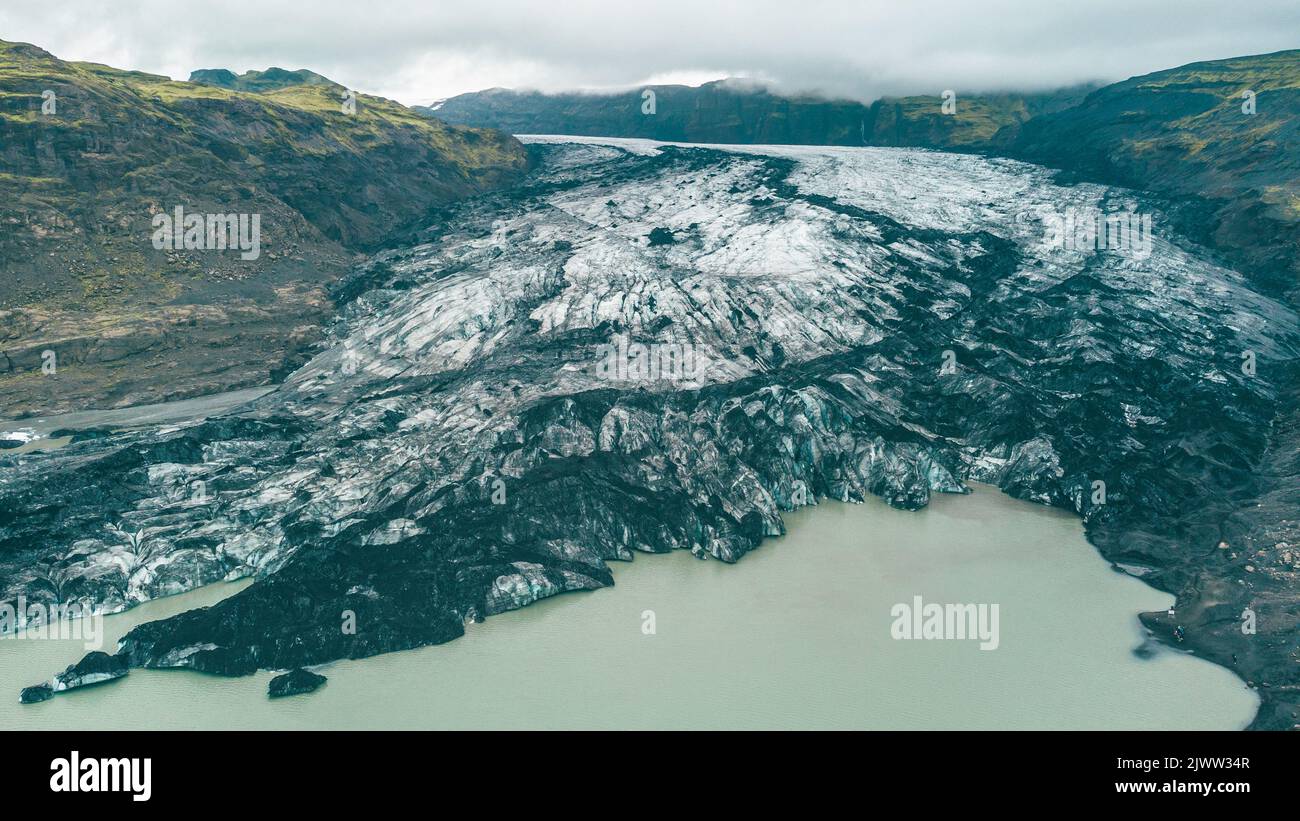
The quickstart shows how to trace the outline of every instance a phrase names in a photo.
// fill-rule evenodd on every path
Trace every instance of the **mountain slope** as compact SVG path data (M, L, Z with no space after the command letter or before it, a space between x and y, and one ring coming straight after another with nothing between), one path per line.
M1075 107L1031 119L1007 146L1012 155L1071 171L1087 178L1153 191L1185 201L1180 219L1184 226L1249 267L1254 275L1283 291L1295 289L1300 275L1300 49L1272 54L1198 63L1129 79L1096 91ZM1243 111L1245 91L1255 92L1253 115Z
M311 339L330 309L323 286L347 270L355 253L371 250L428 221L430 212L446 203L509 183L526 167L526 153L516 140L496 132L447 126L385 99L358 96L354 113L343 113L336 85L312 82L247 93L84 63L65 62L30 44L0 44L0 235L0 416L175 398L260 383ZM155 249L153 218L179 207L190 213L259 215L261 236L258 258L245 260L238 251ZM43 374L41 354L50 349L57 355L57 373Z

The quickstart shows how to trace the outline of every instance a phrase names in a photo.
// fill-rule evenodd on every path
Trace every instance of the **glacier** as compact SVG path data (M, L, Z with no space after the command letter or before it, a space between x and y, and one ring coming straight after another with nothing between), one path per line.
M339 318L312 359L273 391L225 415L150 431L80 430L71 445L45 453L0 454L0 600L93 599L109 612L227 578L254 577L255 583L220 604L136 627L117 651L133 667L181 666L230 676L360 657L454 640L470 622L556 594L613 584L607 562L678 549L731 563L783 529L782 512L823 499L854 501L873 494L900 508L922 508L933 493L966 493L966 481L988 482L1017 497L1077 511L1102 555L1179 597L1179 612L1262 609L1249 675L1274 683L1257 722L1274 727L1296 706L1293 647L1300 536L1293 500L1300 317L1188 239L1166 230L1165 203L1129 190L1059 180L1052 170L1004 159L908 149L664 144L641 140L526 136L537 167L518 188L445 208L416 244L377 254L334 288ZM1150 257L1070 250L1042 242L1044 220L1069 208L1150 213L1156 234ZM675 380L609 381L598 366L613 339L688 349L708 366ZM1188 645L1225 665L1246 647L1225 627L1188 630ZM1170 642L1174 626L1148 613L1148 626ZM356 632L340 631L342 613L355 615ZM1258 365L1253 375L1240 368L1247 351Z

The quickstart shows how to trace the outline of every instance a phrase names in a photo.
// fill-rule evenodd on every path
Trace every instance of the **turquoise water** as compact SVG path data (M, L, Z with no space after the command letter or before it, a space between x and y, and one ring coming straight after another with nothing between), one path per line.
M923 512L898 512L875 500L859 506L829 503L788 516L789 531L731 567L683 554L645 556L615 567L616 588L559 596L467 627L467 636L450 644L317 667L330 681L316 693L272 702L265 695L271 672L230 680L186 671L134 671L124 680L67 693L39 705L18 705L18 690L56 673L84 652L79 642L0 640L0 729L64 728L393 728L875 728L1088 728L1237 729L1249 723L1259 702L1231 671L1162 646L1146 659L1133 652L1147 641L1136 613L1171 606L1172 598L1112 569L1085 540L1076 518L977 487L970 497L939 497ZM891 639L891 608L921 595L926 602L998 604L999 647L986 651L970 640L907 641ZM138 622L216 601L241 585L216 586L151 603L105 620L110 644Z

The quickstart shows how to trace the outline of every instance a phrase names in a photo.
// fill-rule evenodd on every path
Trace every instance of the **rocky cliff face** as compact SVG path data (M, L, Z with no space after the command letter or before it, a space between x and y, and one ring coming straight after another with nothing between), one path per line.
M0 267L0 417L175 398L268 382L272 372L301 364L300 355L330 314L326 286L349 268L356 257L429 222L431 212L447 203L506 184L524 170L527 156L516 140L496 132L447 126L386 100L359 95L349 113L337 87L318 76L274 71L236 79L256 94L90 64L62 61L31 45L0 42ZM261 241L255 258L230 249L154 247L155 217L179 208L190 214L258 215ZM56 373L42 371L45 350L56 354Z
M612 584L607 562L675 549L732 562L782 528L781 512L822 499L857 500L873 493L904 509L924 506L933 492L961 492L968 478L995 484L1014 496L1077 510L1103 554L1178 596L1186 642L1237 667L1264 688L1260 727L1294 722L1297 551L1294 447L1277 427L1295 405L1285 387L1300 352L1300 318L1178 234L1158 233L1149 258L1068 250L1041 242L1043 218L1067 208L1140 208L1165 225L1160 203L1120 189L1053 183L1051 171L1013 161L893 149L769 148L728 151L664 148L634 141L614 145L537 144L538 171L521 189L460 204L415 246L377 256L335 290L344 313L321 351L278 389L235 414L158 433L91 437L42 456L0 456L0 598L91 599L113 609L224 578L254 576L255 584L215 606L140 626L125 638L117 654L132 666L189 668L228 675L297 667L454 640L467 622L562 592ZM1258 611L1259 635L1244 636L1227 616L1249 605ZM1256 353L1255 373L1242 371L1242 351ZM1151 619L1160 635L1176 626Z

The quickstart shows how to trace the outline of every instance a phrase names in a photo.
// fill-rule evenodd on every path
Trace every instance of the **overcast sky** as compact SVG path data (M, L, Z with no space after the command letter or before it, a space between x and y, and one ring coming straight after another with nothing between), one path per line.
M699 82L724 76L750 76L793 90L815 90L867 100L886 94L1045 88L1091 80L1111 81L1189 62L1300 47L1300 0L803 0L642 0L633 4L622 0L352 0L220 0L206 4L159 0L1 0L0 39L32 42L65 59L88 60L185 79L194 68L310 68L354 89L414 104L493 86L561 89L628 87L654 82Z

